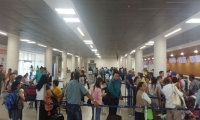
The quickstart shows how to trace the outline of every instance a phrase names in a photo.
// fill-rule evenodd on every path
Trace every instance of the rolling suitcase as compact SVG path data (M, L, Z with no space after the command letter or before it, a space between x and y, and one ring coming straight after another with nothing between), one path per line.
M122 117L118 115L111 115L109 114L106 120L122 120Z

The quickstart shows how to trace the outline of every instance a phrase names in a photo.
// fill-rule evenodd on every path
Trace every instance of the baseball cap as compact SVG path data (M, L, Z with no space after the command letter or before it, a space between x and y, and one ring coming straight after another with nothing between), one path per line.
M176 71L174 71L170 74L174 75L177 75Z

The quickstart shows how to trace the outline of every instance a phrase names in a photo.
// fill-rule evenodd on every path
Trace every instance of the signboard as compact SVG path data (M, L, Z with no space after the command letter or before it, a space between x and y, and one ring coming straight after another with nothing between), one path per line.
M176 63L176 58L169 58L169 63Z
M189 58L191 63L195 63L196 62L195 57L196 56L190 56Z
M195 57L195 61L198 62L200 62L200 55L195 55L197 56L193 56Z
M186 57L179 57L178 59L179 63L187 63L187 61Z

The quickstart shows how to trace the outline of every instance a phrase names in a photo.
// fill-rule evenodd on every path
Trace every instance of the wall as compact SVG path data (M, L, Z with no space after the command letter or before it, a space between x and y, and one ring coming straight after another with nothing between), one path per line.
M200 76L200 63L190 63L188 59L187 58L187 63L175 63L177 64L169 63L167 65L167 69L173 71L177 71L175 72L179 73L186 75L193 74L196 76Z
M119 69L119 61L118 61L115 59L105 59L101 58L103 59L95 58L88 58L87 61L88 64L90 61L90 60L94 60L96 64L96 67L100 68L103 67L111 68L112 67L118 67Z
M132 58L132 67L135 71L135 60L136 59Z

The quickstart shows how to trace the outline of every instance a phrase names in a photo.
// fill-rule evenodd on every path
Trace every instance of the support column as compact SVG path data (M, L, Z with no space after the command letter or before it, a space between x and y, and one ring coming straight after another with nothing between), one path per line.
M56 66L56 72L55 70L56 74L57 75L59 67L58 62L59 60L57 59L59 59L57 55L56 58L55 62ZM56 75L56 77L57 77L57 76Z
M18 70L19 56L19 48L20 46L19 41L19 37L11 34L8 34L8 38L7 51L6 70L9 70L7 69L12 68L13 72L15 70Z
M122 66L122 58L120 58L119 61L119 68L123 67Z
M130 70L132 70L132 55L128 54L127 57L127 72Z
M75 57L76 56L72 55L72 70L70 71L75 71Z
M46 47L45 61L45 68L46 66L48 73L49 71L51 75L52 73L52 56L53 58L52 48L50 47Z
M124 56L122 59L122 67L125 68L126 68L126 58Z
M66 52L63 51L62 54L62 66L61 79L66 79L66 74L67 70L66 72L67 64L67 56Z
M143 67L142 63L143 51L141 49L137 49L136 52L136 54L135 57L136 55L135 60L135 67L136 75L138 72L142 72Z
M164 73L166 73L166 39L161 37L160 38L156 38L154 42L154 76L158 76L159 75L159 71L164 71ZM163 75L165 76L167 75Z
M81 62L80 64L81 60L80 62L80 57L78 57L78 65L76 65L80 68L78 69L81 69Z

